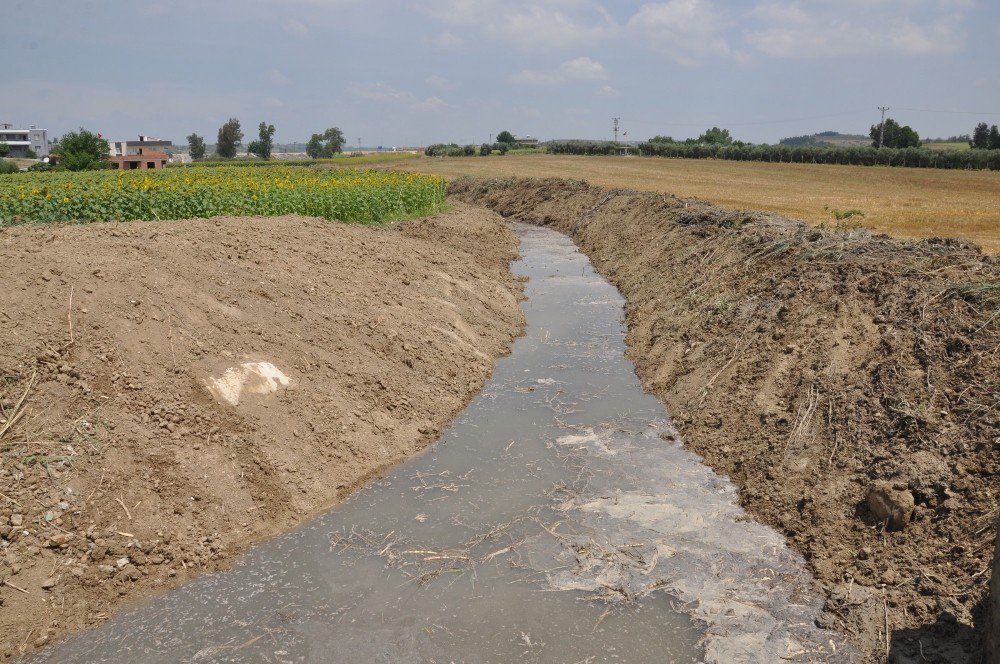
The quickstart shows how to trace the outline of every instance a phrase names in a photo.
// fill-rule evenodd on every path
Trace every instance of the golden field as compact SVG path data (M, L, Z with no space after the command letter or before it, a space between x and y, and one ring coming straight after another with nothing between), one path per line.
M873 230L907 238L958 237L974 241L990 253L1000 253L1000 172L769 163L655 158L574 156L540 154L453 158L425 158L409 161L399 168L456 178L462 175L556 177L582 179L597 185L667 192L682 197L697 197L728 207L770 211L816 224L834 220L830 210L860 209L864 214L863 225Z

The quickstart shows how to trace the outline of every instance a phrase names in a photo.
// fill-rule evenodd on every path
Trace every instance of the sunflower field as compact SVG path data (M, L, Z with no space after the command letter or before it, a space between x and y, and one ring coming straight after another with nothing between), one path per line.
M350 169L336 170L312 170L299 167L274 167L263 169L240 167L192 168L183 169L36 173L0 175L0 226L26 222L80 222L178 219L219 216L268 216L294 214L365 223L376 223L432 214L441 210L445 196L445 181L440 177L408 173Z

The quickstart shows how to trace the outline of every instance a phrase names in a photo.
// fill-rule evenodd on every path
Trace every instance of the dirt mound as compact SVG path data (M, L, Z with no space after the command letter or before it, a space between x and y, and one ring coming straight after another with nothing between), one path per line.
M42 645L68 631L101 622L121 603L170 586L201 572L224 567L253 541L286 529L338 501L374 473L424 447L475 394L524 324L517 304L522 285L507 270L516 253L516 239L494 213L460 206L453 212L388 228L363 227L303 218L233 218L171 222L17 227L0 232L0 603L0 660Z
M450 189L454 198L487 206L510 218L554 227L569 234L626 297L629 353L645 386L667 404L687 445L739 485L744 506L757 518L782 531L807 560L828 598L823 626L844 630L875 661L932 661L972 661L977 640L974 628L981 621L997 520L1000 369L1000 263L969 244L949 240L903 241L864 232L826 232L768 214L729 210L660 194L598 188L570 180L458 180Z

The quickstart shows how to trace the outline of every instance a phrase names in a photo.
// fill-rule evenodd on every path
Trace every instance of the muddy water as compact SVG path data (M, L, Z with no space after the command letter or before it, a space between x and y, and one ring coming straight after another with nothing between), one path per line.
M565 237L549 230L518 225L522 257L514 269L527 277L527 333L498 365L487 387L430 450L402 465L331 512L293 532L253 548L231 571L204 577L47 651L40 661L65 662L624 662L703 662L854 661L840 637L813 626L821 607L800 561L771 530L744 519L732 486L683 450L660 402L644 393L623 353L622 299Z

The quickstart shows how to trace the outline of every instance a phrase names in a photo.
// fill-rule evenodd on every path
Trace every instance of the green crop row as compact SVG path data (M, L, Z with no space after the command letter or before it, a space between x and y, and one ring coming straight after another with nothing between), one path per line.
M375 223L435 213L441 209L445 195L445 181L437 176L368 170L314 170L288 166L259 169L221 166L149 171L107 171L35 173L0 176L0 225L27 222L83 222L176 219L230 215L261 216L296 214L364 223Z

